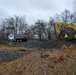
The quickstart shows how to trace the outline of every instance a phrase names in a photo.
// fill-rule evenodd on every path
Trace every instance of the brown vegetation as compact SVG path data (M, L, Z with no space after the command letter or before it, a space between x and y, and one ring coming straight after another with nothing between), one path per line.
M4 45L0 45L0 51L20 51L33 50L45 50L42 48L32 48L20 47L12 46ZM47 49L46 48L46 50L47 50Z
M0 45L0 50L5 51L16 51L14 50L18 51L23 50L28 50L28 48L20 47L16 47L3 45Z

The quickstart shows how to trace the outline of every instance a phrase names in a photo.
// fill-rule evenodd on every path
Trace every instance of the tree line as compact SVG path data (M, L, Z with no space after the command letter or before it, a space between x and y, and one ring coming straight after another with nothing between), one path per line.
M27 22L26 21L26 17L24 16L20 16L14 15L16 16L6 18L1 21L0 26L1 26L0 33L0 39L7 39L7 38L10 33L13 34L11 33L16 34L22 34L27 35L25 36L29 39L35 39L44 40L42 39L46 40L44 39L49 40L56 37L56 33L55 22L62 23L62 22L76 24L76 13L75 12L71 13L69 10L65 9L62 13L61 11L61 14L57 14L53 17L50 17L49 22L45 22L44 20L38 20L34 23L36 24L30 25L29 26Z

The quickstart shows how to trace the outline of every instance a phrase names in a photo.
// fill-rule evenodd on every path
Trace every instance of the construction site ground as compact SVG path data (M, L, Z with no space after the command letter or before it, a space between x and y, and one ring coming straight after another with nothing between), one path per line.
M76 75L76 50L75 46L76 48L75 42L74 44L71 42L16 42L18 43L12 42L8 42L10 43L6 43L6 45L0 45L0 75Z

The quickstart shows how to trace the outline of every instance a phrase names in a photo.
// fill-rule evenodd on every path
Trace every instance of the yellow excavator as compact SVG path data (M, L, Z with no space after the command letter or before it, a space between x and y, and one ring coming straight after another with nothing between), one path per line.
M72 40L76 40L76 25L67 23L62 22L64 23L60 23L56 22L55 24L57 35L56 35L58 39L65 39L71 41ZM62 28L64 29L61 29Z

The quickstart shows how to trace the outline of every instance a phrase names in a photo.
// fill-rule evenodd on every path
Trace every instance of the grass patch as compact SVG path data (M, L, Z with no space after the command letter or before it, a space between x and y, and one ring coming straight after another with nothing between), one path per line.
M3 45L0 45L0 50L3 51L15 51L15 50L19 51L23 51L28 50L26 48L22 47L16 47Z

